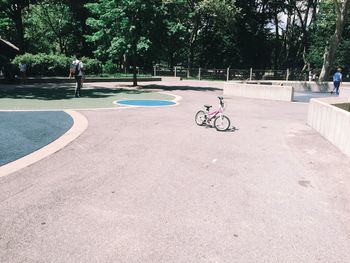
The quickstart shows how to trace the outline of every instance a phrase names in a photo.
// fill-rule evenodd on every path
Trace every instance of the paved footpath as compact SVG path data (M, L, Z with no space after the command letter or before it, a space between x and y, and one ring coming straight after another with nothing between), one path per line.
M159 108L136 108L128 110L83 111L89 122L89 127L79 138L57 153L12 175L0 178L0 262L229 262L350 262L350 160L305 124L308 104L265 101L239 98L227 99L227 114L237 130L220 133L211 128L195 126L194 114L204 104L217 104L217 96L223 93L219 89L176 88L170 87L166 90L183 97L179 106Z

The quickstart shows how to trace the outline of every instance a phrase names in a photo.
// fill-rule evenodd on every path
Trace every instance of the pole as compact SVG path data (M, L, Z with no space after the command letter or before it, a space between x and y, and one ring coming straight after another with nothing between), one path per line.
M188 67L187 72L187 78L190 78L190 69Z
M290 80L289 79L289 73L290 75L289 71L289 67L286 72L286 81Z
M249 78L251 82L252 80L253 68L250 68L250 77Z
M174 77L177 77L177 67L175 65L174 70Z
M229 80L230 68L227 68L227 83Z
M199 68L198 75L198 79L201 80L201 68Z
M156 76L156 66L154 66L154 76Z

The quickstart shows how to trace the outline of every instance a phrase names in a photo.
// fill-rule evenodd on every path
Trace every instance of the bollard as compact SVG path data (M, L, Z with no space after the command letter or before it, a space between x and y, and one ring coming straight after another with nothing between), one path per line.
M227 83L229 80L230 68L227 68Z
M177 67L175 65L174 70L174 77L177 77Z
M253 68L250 68L250 75L249 80L252 81Z

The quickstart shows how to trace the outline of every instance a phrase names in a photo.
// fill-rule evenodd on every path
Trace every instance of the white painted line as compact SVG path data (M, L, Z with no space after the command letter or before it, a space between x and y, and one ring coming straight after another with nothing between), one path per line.
M71 142L77 138L87 129L88 125L88 120L81 114L75 111L69 110L65 110L66 113L70 115L73 119L74 123L70 130L69 130L55 141L32 153L17 160L10 163L4 165L0 167L0 177L8 175L26 167L35 163L45 158L58 151L66 146Z

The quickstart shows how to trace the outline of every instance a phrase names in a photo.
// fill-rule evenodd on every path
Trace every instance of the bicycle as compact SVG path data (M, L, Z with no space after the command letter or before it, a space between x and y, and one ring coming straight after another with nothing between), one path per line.
M206 125L209 126L211 125L211 121L214 120L214 127L219 131L225 131L229 129L230 125L230 119L226 116L223 113L225 109L224 101L224 97L218 97L220 101L220 106L216 110L210 111L211 105L204 105L205 109L205 111L201 110L196 113L195 117L195 121L197 125L202 126Z

